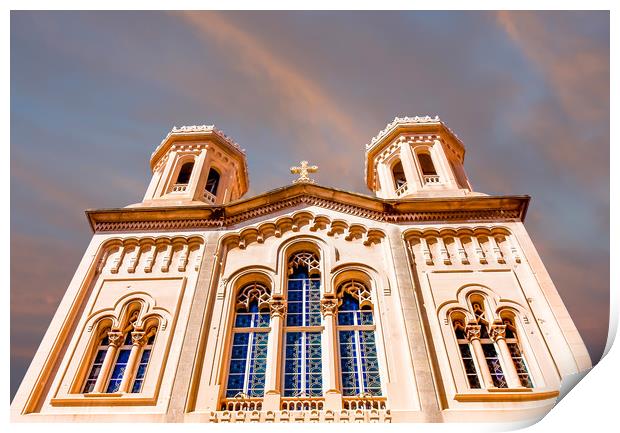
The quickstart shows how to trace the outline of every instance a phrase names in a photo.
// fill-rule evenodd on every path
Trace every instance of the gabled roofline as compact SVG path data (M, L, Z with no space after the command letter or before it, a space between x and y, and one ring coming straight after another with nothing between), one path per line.
M443 198L414 198L403 200L386 200L351 192L310 184L295 184L272 190L250 198L238 200L222 206L201 205L182 207L171 207L125 208L90 210L85 211L93 232L120 232L124 231L198 229L220 229L232 227L245 221L271 214L284 209L302 205L318 206L378 221L394 223L438 222L453 221L524 221L530 199L530 196L482 196Z

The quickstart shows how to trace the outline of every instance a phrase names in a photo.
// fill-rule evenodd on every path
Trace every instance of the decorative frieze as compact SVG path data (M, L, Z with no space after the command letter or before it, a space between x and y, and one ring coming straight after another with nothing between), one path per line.
M508 230L502 227L477 227L467 228L463 227L455 229L449 228L435 229L431 228L423 229L411 229L404 232L404 237L409 246L412 253L413 263L422 263L428 266L444 266L455 267L485 265L493 265L498 266L515 265L521 263L521 258L512 235Z
M186 272L189 260L193 257L194 263L194 270L198 270L201 258L203 241L202 237L196 236L187 237L175 236L176 237L136 238L113 239L106 242L101 248L97 262L97 272L101 273L108 272L113 274L128 273L150 273L154 271L164 273L170 272L172 263L177 264L173 271ZM160 264L157 269L153 269L156 263Z
M238 232L227 234L225 242L231 248L237 247L243 249L254 243L262 244L270 237L274 236L278 238L288 231L300 232L305 226L310 231L316 232L325 231L326 236L340 237L349 242L361 241L364 246L371 246L379 243L385 238L385 234L382 230L375 228L369 228L361 224L351 224L343 220L333 220L329 217L324 215L314 215L307 211L302 211L289 216L283 216L274 221L268 221L255 226L245 228Z

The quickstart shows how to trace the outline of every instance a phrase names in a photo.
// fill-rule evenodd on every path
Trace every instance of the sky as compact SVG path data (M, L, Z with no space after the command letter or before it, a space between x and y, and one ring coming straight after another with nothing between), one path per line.
M609 12L428 12L15 12L11 12L11 176L11 399L17 389L92 236L84 209L121 207L141 201L150 179L149 156L173 126L214 124L246 149L250 179L248 197L291 183L289 168L303 159L320 166L315 178L322 185L371 195L364 182L364 145L397 115L439 115L466 145L465 167L474 189L491 195L529 194L532 198L525 224L595 363L601 357L607 339L609 306Z

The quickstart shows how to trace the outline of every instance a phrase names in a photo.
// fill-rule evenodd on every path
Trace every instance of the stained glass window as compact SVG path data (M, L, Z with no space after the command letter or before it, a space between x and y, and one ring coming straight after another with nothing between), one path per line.
M508 386L506 379L502 370L501 364L494 344L489 341L481 339L482 347L485 357L486 362L490 372L494 385L499 388L507 388Z
M147 342L143 348L138 366L136 371L136 375L132 387L131 393L137 393L141 392L149 361L151 354L154 341L155 335L149 337Z
M318 258L312 252L301 252L294 255L289 262L289 275L287 289L287 313L285 333L284 380L283 392L284 396L322 396L321 314L320 309L320 278Z
M233 337L226 394L228 398L243 395L251 397L262 397L264 392L267 357L268 336L270 320L270 316L267 302L261 302L268 290L263 286L252 284L241 290L238 299L238 311L236 312L233 331Z
M128 362L132 346L131 336L131 332L127 332L122 346L117 350L117 356L106 392L111 393L117 392L119 390Z
M462 361L470 388L475 389L481 388L480 380L472 354L469 341L466 336L464 324L462 320L454 320L453 323L454 330Z
M505 319L504 323L506 326L506 341L513 362L517 371L521 385L528 388L532 388L533 384L530 377L525 359L520 348L516 333L516 329L513 322L509 319Z
M98 345L94 360L93 360L91 368L83 389L83 393L89 393L93 391L95 385L101 370L108 349L109 343L106 330L106 336L102 338Z
M375 330L372 309L368 306L360 310L359 297L345 291L342 296L337 318L343 396L352 396L362 394L381 395L381 385L377 352L375 338ZM359 290L355 290L354 294L358 294Z

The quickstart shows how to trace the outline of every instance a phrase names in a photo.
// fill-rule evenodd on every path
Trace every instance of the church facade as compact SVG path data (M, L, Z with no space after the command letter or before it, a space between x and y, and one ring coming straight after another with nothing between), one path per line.
M245 154L235 142L213 126L174 127L151 156L152 179L142 202L123 208L86 211L94 235L12 403L12 421L309 422L493 422L520 421L540 417L554 406L563 377L591 368L589 355L523 224L529 201L529 196L491 196L473 191L464 169L464 144L438 117L398 117L366 145L365 178L373 197L316 185L306 161L291 170L300 175L294 184L244 199L249 183Z

